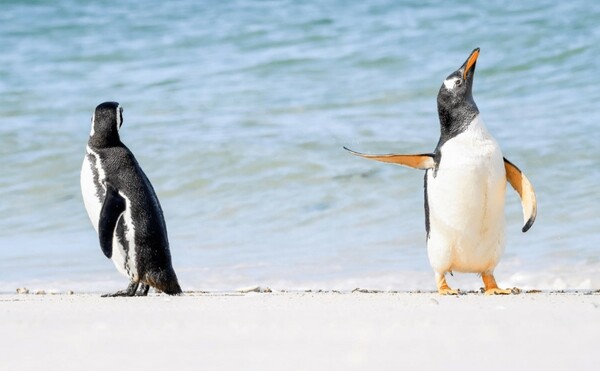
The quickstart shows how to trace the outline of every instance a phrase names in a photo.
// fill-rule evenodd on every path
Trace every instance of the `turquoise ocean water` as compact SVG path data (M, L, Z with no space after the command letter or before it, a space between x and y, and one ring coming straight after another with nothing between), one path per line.
M131 148L154 185L165 211L175 268L185 290L226 290L258 284L278 289L351 289L358 287L393 290L435 288L426 253L421 172L355 158L342 151L343 144L363 152L425 153L434 149L439 133L435 96L444 78L464 61L473 48L481 47L473 91L483 119L509 159L523 169L537 190L539 212L537 222L527 234L520 233L522 218L518 197L510 189L507 194L507 249L496 275L501 285L543 289L600 288L600 3L585 1L478 2L412 1L207 1L39 1L1 1L0 17L0 292L12 292L17 286L50 290L103 291L124 288L127 282L103 256L83 206L79 185L79 173L95 105L108 100L118 100L124 108L123 141ZM449 282L466 290L480 287L476 275L455 275Z

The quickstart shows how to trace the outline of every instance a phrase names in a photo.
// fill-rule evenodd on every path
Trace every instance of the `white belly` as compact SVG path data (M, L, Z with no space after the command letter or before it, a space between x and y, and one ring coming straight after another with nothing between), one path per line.
M98 223L105 192L104 184L105 174L100 165L100 159L88 146L86 155L84 158L81 171L80 181L83 199L85 207L91 222L97 233L98 231ZM96 173L97 174L100 187L100 196L98 196L97 184L94 179ZM90 156L94 156L95 162L90 159Z
M466 131L447 141L441 149L441 161L435 178L432 170L428 171L428 192L430 231L428 242L428 253L431 265L439 274L450 271L469 272L492 272L499 261L504 249L504 210L506 179L502 153L497 143L486 130L478 116Z
M84 204L92 225L97 233L101 210L106 191L104 183L106 175L100 164L100 157L88 147L87 154L84 158L81 173L80 182ZM113 249L111 259L116 267L121 273L130 278L137 281L138 275L136 264L135 231L131 215L130 200L122 194L126 201L126 209L117 224L122 221L126 230L125 236L128 246L127 252L124 246L114 234L113 239ZM95 161L91 160L89 155L93 156ZM98 192L98 186L101 188Z

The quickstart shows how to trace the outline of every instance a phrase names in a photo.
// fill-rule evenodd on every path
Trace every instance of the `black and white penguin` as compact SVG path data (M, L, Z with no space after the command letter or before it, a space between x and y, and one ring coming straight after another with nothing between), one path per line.
M146 296L150 286L170 295L181 294L181 289L172 265L166 226L159 201L151 184L132 153L120 140L119 130L123 122L121 106L115 102L106 102L97 106L93 115L91 131L81 171L81 186L84 203L89 217L99 237L100 246L105 256L112 260L118 270L130 279L128 289L104 296L134 296L139 289L138 295Z
M437 101L441 130L439 141L433 153L413 155L369 155L347 150L356 155L370 159L425 170L425 208L428 256L435 275L439 294L458 294L457 290L451 289L446 282L445 273L464 272L481 274L486 294L508 294L512 291L498 288L493 273L503 253L505 244L505 227L504 210L506 182L510 183L520 196L525 222L522 232L526 232L535 221L537 210L535 192L527 177L514 165L504 157L497 142L486 129L472 95L472 86L476 63L480 51L478 47L470 55L463 65L447 77L438 92Z

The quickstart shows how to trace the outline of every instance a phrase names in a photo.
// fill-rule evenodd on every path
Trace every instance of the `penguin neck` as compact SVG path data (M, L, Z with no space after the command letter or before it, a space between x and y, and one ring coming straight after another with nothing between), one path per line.
M119 134L107 135L102 135L94 134L96 135L91 135L89 139L88 144L91 148L107 148L112 147L121 146L122 144L118 135Z
M459 104L447 106L445 105L438 105L438 110L441 134L439 146L449 139L465 131L473 121L479 114L479 111L475 103L472 99L471 99L460 102Z

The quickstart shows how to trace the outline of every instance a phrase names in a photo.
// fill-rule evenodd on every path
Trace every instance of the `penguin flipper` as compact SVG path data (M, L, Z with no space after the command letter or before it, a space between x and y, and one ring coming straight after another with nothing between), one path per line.
M537 203L534 189L528 178L524 175L520 169L505 158L504 157L504 162L507 180L520 196L523 211L524 221L524 225L521 232L525 232L529 230L535 221L537 213Z
M434 154L418 154L412 155L390 154L377 155L371 154L365 154L354 151L344 146L343 148L352 154L361 157L382 162L397 164L407 167L423 170L433 169L435 166Z
M102 250L105 256L110 259L112 255L112 243L114 234L118 220L125 210L126 206L125 200L110 183L106 182L106 193L100 215L98 228L100 244Z

